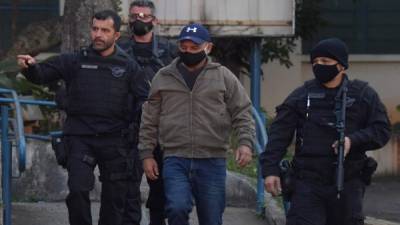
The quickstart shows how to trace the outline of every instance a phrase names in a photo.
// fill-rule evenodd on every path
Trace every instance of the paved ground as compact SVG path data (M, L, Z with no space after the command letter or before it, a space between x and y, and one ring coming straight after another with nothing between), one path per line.
M389 178L383 178L375 179L371 185L367 189L365 197L364 210L366 215L377 218L382 219L393 221L400 223L400 177L391 177Z
M13 225L68 225L67 218L67 210L65 205L63 202L55 203L43 203L17 203L13 204ZM242 225L246 224L257 225L267 225L265 220L260 219L256 216L255 212L249 209L239 208L227 208L224 217L224 224L231 225ZM99 205L96 201L92 206L93 224L97 224ZM198 225L195 213L192 213L191 220L191 225ZM141 224L146 225L148 224L148 217L146 213L143 213L144 217Z
M395 178L384 178L376 179L367 190L365 197L365 203L364 208L367 218L366 225L400 225L400 177ZM67 210L63 202L50 203L41 202L37 203L13 203L13 225L68 225L67 218ZM244 208L227 208L224 217L224 224L229 225L268 225L267 220L263 220L258 218L253 210ZM94 202L92 207L94 224L97 224L99 203ZM148 224L148 218L145 208L143 215L142 225ZM198 225L195 213L191 217L191 225Z

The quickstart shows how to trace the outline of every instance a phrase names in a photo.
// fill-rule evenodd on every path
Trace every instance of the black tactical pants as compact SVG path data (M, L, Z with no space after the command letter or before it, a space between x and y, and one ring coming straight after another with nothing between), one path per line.
M157 162L160 175L157 180L153 180L147 179L148 184L150 189L148 198L145 206L149 209L150 213L150 225L165 225L165 213L164 209L165 201L164 187L162 177L161 177L163 165L163 155L161 150L158 145L153 152L154 158Z
M334 185L329 183L329 185L302 179L295 179L295 189L291 201L291 205L287 219L287 225L364 225L364 218L362 208L362 203L365 190L365 184L358 178L346 181L340 200L337 199L337 193Z
M99 165L100 175L100 180L102 184L101 203L99 221L98 225L139 225L141 218L140 189L140 177L138 177L138 171L134 169L135 161L131 150L125 138L118 136L114 137L108 136L69 136L65 138L66 145L69 151L67 164L69 193L66 200L69 213L69 220L71 225L92 225L92 220L90 206L89 192L94 188L95 177L93 171L96 165Z

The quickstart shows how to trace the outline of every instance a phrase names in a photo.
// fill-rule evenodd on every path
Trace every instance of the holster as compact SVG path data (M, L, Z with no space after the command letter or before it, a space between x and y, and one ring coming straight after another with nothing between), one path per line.
M61 135L62 136L52 136L51 142L52 146L58 165L63 166L61 167L66 168L67 164L68 156L68 151L67 147L65 143L65 137Z
M128 151L125 157L117 158L113 160L100 162L102 168L105 168L101 172L101 176L99 177L100 181L108 181L127 180L140 181L142 177L143 173L140 160L136 154L135 156L135 150L133 150L129 152Z
M282 160L280 163L279 168L280 166L280 176L282 192L282 196L284 201L290 201L292 195L294 190L294 182L293 177L294 173L293 172L293 168L290 161L288 160Z
M346 165L347 163L347 167L345 167L345 180L349 180L358 177L367 185L370 185L373 173L376 171L378 165L376 160L371 157L366 157L365 159L345 162Z
M361 173L361 178L365 183L366 185L370 185L371 183L372 176L373 174L376 170L378 165L377 161L373 158L368 156L365 162L364 166Z

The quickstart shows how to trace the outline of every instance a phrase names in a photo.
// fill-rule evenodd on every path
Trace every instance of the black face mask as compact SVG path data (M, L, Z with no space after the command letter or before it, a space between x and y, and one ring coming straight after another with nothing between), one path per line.
M205 59L207 55L206 54L204 50L201 51L197 53L193 53L183 52L179 51L179 56L183 63L188 66L194 66L198 64L204 59Z
M135 21L130 23L129 25L131 30L132 30L134 34L138 36L142 36L148 33L149 32L153 29L153 25L152 21L148 22L144 22L139 20L135 20Z
M337 64L333 65L325 65L317 64L313 66L313 72L316 79L321 83L326 83L332 80L338 75L340 71L337 68Z

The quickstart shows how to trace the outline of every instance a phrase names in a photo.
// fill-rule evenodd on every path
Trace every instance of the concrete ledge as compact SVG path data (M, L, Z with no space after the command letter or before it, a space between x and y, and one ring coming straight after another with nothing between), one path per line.
M13 199L19 201L63 201L68 193L67 184L67 175L66 171L57 165L55 160L54 153L49 143L40 141L30 140L27 146L27 164L26 171L17 179L12 179L13 193ZM245 176L228 171L226 183L226 196L227 206L250 208L256 208L256 191L252 184L253 181ZM100 200L100 195L101 185L96 178L95 189L91 193L91 200ZM146 179L143 176L142 183L142 200L145 201L148 195L148 188ZM17 160L14 153L13 166L13 175L19 175L15 167ZM97 179L98 171L96 168L95 173Z
M366 225L400 225L400 223L395 222L386 220L378 219L371 217L366 217L365 224Z
M256 209L256 190L250 182L254 182L249 178L240 174L228 171L227 170L226 189L226 206L229 207L245 208L249 208ZM143 203L147 200L149 189L145 176L143 175L141 185L141 197Z

